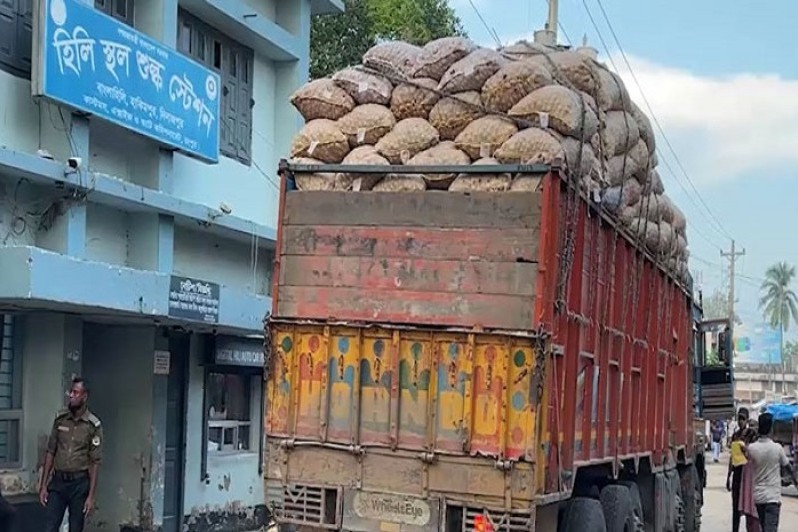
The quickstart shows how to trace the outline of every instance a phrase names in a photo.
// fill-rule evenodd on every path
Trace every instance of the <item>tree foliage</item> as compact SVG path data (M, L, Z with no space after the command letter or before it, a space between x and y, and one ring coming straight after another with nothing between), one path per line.
M768 268L760 288L761 294L759 305L765 319L775 328L779 328L783 331L787 331L791 323L798 323L798 296L791 286L796 274L796 268L783 261Z
M726 294L725 294L719 290L714 290L710 296L703 298L703 313L704 319L710 320L713 319L725 319L730 317L729 306L729 299ZM742 323L739 317L735 312L735 323Z
M311 28L311 45L310 74L312 79L327 76L345 67L358 64L366 51L381 40L399 39L419 45L440 37L459 35L464 35L462 24L447 0L345 0L346 12L336 15L322 15L314 17Z

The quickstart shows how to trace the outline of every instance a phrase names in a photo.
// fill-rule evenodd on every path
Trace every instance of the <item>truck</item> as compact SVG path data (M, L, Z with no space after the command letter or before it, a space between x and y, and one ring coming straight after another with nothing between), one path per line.
M724 368L704 368L705 332L700 304L689 285L652 256L602 208L601 201L571 180L559 160L550 165L395 166L303 165L280 162L281 185L271 311L265 320L266 365L264 479L267 506L281 530L418 531L698 531L700 526L704 450L695 428L703 404L714 415L732 415L730 334L724 337ZM293 178L303 172L409 174L507 173L539 177L537 189L523 192L353 192L296 190Z

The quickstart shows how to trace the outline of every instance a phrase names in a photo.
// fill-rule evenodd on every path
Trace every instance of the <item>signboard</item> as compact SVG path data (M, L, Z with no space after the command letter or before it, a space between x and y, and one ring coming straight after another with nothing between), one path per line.
M170 280L169 305L168 316L207 323L218 323L219 311L219 284L184 277L172 276Z
M768 324L760 324L753 327L742 325L735 328L734 347L734 362L740 364L773 365L780 365L782 361L781 355L782 333L780 329L774 328Z
M342 528L349 530L387 530L400 529L404 532L421 532L427 530L438 530L440 523L440 500L432 497L428 499L384 493L376 493L345 489L344 496Z
M79 0L42 0L35 18L34 47L33 94L99 117L208 162L218 162L220 117L221 84L218 74Z
M169 375L170 371L170 360L171 356L169 351L156 350L154 353L154 362L153 373L156 375Z
M214 360L215 364L222 365L242 366L249 367L263 367L264 363L263 341L222 335L218 335L215 339Z

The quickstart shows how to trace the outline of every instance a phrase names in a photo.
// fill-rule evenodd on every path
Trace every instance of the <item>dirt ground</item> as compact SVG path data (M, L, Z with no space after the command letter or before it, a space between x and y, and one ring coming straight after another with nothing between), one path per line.
M712 463L711 456L707 455L707 469L708 473L707 486L704 493L705 501L703 512L703 530L714 532L722 532L731 531L731 495L726 490L725 485L728 462L728 455L723 455L719 464ZM779 530L784 532L798 530L798 492L793 486L783 491L782 509ZM744 523L740 530L745 531Z

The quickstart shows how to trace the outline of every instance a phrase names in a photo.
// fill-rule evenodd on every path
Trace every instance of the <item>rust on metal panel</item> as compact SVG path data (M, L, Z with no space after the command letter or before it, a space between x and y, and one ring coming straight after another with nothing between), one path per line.
M526 330L533 321L533 298L507 295L455 294L448 292L430 292L387 290L362 290L353 288L301 287L283 286L281 290L281 298L276 317L325 320L332 319L365 322L382 322L406 324L424 324L440 326L481 327L492 329Z
M365 290L419 291L534 296L537 268L536 264L512 262L442 261L419 259L395 259L364 257L284 256L281 285L286 286L358 288Z
M381 227L310 225L283 225L281 253L287 255L308 255L394 258L421 258L429 260L476 260L502 262L536 262L538 258L538 226L531 228L427 228L415 226L399 227Z
M444 228L534 228L538 226L540 215L540 196L537 192L504 194L475 192L468 194L451 194L422 192L353 194L349 192L307 191L286 193L285 198L285 208L282 223L286 225L308 225L315 226L352 225L385 227L402 226Z

